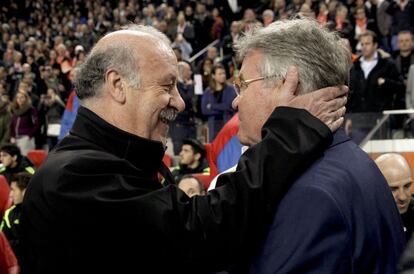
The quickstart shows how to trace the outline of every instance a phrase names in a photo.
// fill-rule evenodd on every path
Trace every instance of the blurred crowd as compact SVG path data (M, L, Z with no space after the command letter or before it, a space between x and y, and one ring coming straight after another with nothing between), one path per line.
M199 138L206 142L212 141L220 129L235 113L230 103L236 96L232 84L232 77L238 73L241 64L234 52L233 45L244 33L258 26L266 26L274 21L299 16L315 18L319 23L337 31L348 41L356 62L359 55L363 55L363 46L359 37L368 30L374 31L381 58L393 59L397 73L393 80L400 84L397 89L392 85L391 97L386 97L388 104L378 104L378 108L360 107L355 101L374 100L368 96L353 96L349 112L379 112L384 108L393 109L405 108L405 94L409 68L414 61L411 51L413 44L412 34L414 27L414 5L412 0L387 1L383 0L332 0L320 1L316 0L206 1L172 0L165 1L135 0L108 1L54 0L50 1L38 0L3 1L0 13L0 94L0 144L11 142L17 144L24 155L31 149L51 149L58 142L65 106L74 90L71 80L76 67L81 63L98 38L109 31L116 30L131 22L154 26L168 36L179 61L179 75L178 88L186 104L186 110L182 112L170 130L175 154L179 153L183 138ZM369 93L372 85L378 85L386 76L378 75L373 81L367 77L363 81L362 95ZM361 79L351 76L351 85L356 89L361 88ZM401 128L404 121L396 121L394 127ZM350 121L347 125L350 135L352 131ZM194 79L193 74L200 75ZM352 124L357 127L358 121Z

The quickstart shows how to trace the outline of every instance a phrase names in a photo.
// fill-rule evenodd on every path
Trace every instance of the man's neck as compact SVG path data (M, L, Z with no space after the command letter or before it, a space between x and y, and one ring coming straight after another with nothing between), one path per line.
M411 48L410 50L404 51L400 51L400 55L403 57L409 57L407 56L411 55L412 51Z
M18 161L14 162L10 165L10 168L15 168L17 166L17 162Z
M197 168L200 164L200 162L198 161L194 161L192 164L188 165L188 168L193 169Z
M364 56L364 60L367 61L372 61L374 59L375 55L376 52L375 51L372 55L368 56Z

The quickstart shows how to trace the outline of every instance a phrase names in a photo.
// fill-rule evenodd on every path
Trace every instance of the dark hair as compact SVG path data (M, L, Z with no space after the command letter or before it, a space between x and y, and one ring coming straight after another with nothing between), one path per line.
M193 149L194 153L198 153L201 155L200 160L200 162L205 158L206 154L206 150L203 144L199 141L195 139L184 139L183 141L183 145L190 145Z
M0 152L4 152L8 154L13 157L17 155L17 156L18 161L21 157L21 152L18 146L17 146L13 144L5 144L0 148Z
M215 74L217 70L221 69L225 71L226 71L226 70L223 64L219 63L218 63L214 65L213 66L211 70L211 75L213 75ZM212 77L210 83L210 87L212 90L214 92L216 88L216 79L215 81ZM225 87L226 85L226 81L223 86Z
M378 43L378 39L376 33L370 30L366 30L364 33L360 34L359 39L361 39L363 37L372 37L373 44L374 43Z
M27 172L20 172L18 173L13 175L12 180L12 182L16 182L17 187L21 190L22 190L26 189L33 175Z
M179 185L182 180L187 179L195 179L197 181L200 191L201 194L205 194L206 190L204 187L204 184L196 177L190 174L187 174L180 178L180 179L177 184L177 186Z

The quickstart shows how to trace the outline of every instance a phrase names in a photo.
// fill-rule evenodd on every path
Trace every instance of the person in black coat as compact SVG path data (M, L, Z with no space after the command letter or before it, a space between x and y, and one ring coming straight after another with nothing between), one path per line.
M129 29L117 31L104 36L93 49L76 76L76 91L81 103L76 120L71 131L48 156L26 191L21 218L23 259L22 264L23 273L41 274L61 273L194 273L195 268L199 274L219 270L229 261L250 256L279 200L295 177L332 142L331 130L340 126L344 99L339 98L329 103L324 102L344 94L344 89L332 88L324 89L310 96L292 96L297 86L297 74L288 75L284 86L276 95L278 106L287 105L299 108L305 106L314 113L323 113L329 127L304 110L280 107L274 111L263 128L263 141L250 149L240 160L238 170L219 179L225 185L205 195L190 198L175 185L170 172L162 163L169 124L185 106L176 88L177 61L166 37L151 27L130 26ZM158 180L158 172L164 177L164 186Z
M350 123L352 123L352 132L350 134L356 143L360 143L366 135L375 125L377 119L382 116L382 111L395 109L399 106L404 105L405 91L404 85L396 66L393 62L391 58L384 58L378 50L377 35L373 32L369 30L359 36L362 48L362 56L355 61L350 76L350 93L347 108L348 112L356 115L349 115L348 132L350 132ZM363 117L360 113L364 113Z

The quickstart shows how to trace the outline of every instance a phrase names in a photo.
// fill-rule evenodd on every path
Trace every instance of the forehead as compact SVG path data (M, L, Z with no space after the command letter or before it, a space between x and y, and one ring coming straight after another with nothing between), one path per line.
M179 186L182 186L198 188L198 183L196 179L192 178L184 178L186 179L182 179L179 184L181 185Z
M240 78L245 80L247 76L248 77L251 77L252 75L256 75L259 73L260 69L259 70L259 65L262 61L262 54L257 51L253 51L248 53L245 57L243 61L241 70L240 71Z

